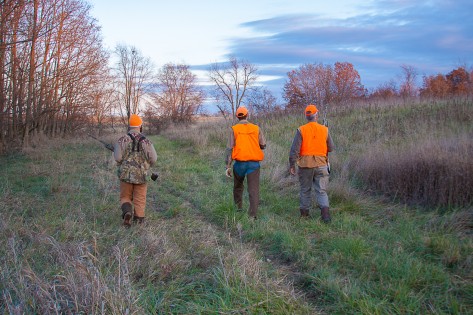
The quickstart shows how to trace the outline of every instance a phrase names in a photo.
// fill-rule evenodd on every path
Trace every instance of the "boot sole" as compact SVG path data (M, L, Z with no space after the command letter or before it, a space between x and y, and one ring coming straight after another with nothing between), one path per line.
M123 225L128 228L129 227L131 226L131 222L130 221L132 217L131 213L126 213L124 216L124 218Z
M331 218L322 218L322 221L327 224L331 222Z

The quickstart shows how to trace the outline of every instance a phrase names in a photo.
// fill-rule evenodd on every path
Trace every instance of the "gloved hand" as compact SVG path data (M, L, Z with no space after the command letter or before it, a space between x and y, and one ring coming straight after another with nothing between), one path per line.
M294 176L295 174L296 176L296 170L294 166L289 168L291 169L289 170L290 174Z
M231 178L232 178L233 174L232 176L232 168L227 168L225 172L226 177Z

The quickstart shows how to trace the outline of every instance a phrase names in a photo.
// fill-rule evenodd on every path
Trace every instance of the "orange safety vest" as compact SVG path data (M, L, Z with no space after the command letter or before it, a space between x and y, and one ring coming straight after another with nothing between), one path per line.
M232 155L232 160L243 161L262 161L264 157L264 154L260 147L259 142L259 126L249 123L245 124L237 124L232 127L234 135L235 144L233 148Z
M298 128L302 137L302 142L300 152L300 156L327 156L327 148L328 128L315 122L310 122Z

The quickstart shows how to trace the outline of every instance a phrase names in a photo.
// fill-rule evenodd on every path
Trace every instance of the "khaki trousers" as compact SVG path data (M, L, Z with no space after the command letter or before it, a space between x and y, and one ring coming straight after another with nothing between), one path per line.
M139 217L145 217L146 198L147 190L147 184L132 184L120 181L120 205L122 205L127 202L128 202L134 205L134 216Z
M299 168L298 171L300 186L300 209L309 210L311 206L312 197L311 193L313 188L314 189L318 205L320 208L329 207L329 202L327 192L326 192L329 180L329 175L327 166L320 166L322 167L308 168Z

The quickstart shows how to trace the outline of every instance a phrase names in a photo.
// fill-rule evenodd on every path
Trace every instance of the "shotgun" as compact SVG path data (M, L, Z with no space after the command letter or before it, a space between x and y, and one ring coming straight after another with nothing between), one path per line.
M113 152L114 151L114 147L113 145L102 140L97 138L94 136L90 134L88 134L88 136L98 141L104 145L107 149Z
M323 117L323 125L327 127L327 129L329 124L326 115L327 117L327 104L324 104L323 109L324 110ZM330 164L328 156L329 151L328 153L327 151L327 168L329 175L331 171L331 169Z

